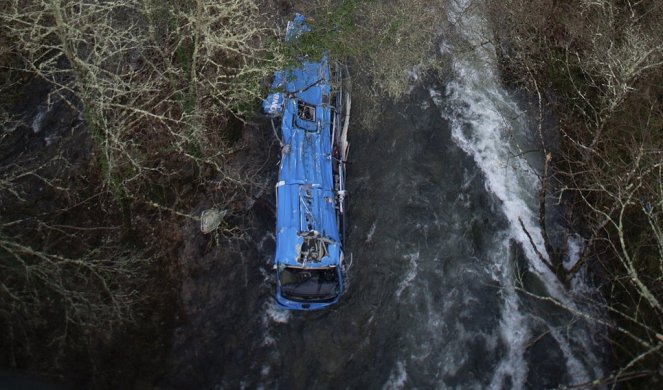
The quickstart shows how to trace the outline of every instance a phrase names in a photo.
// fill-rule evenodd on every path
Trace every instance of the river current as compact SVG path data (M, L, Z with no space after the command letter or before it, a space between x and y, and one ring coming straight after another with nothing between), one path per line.
M494 48L486 40L480 15L463 12L462 4L456 3L449 16L449 39L442 39L439 56L451 62L451 73L440 80L425 76L413 81L412 92L400 102L385 105L380 119L369 129L352 126L349 177L349 223L347 249L353 256L348 288L339 305L328 310L310 313L290 312L278 308L273 299L274 282L271 267L274 246L273 225L266 225L257 250L230 274L219 278L212 267L191 283L207 286L196 290L189 324L178 329L175 354L180 354L169 376L174 387L195 385L210 388L405 388L492 389L551 388L584 383L604 376L599 328L548 302L525 295L521 288L552 298L571 308L576 308L575 291L590 288L577 279L571 292L564 289L538 258L519 223L519 217L539 249L544 250L537 218L537 166L541 164L542 152L522 153L539 149L534 119L501 84L496 68ZM475 49L471 52L456 50L459 42Z

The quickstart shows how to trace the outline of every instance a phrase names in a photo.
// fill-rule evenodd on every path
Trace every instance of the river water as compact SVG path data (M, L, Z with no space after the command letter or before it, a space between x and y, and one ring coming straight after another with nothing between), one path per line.
M189 281L188 318L176 332L175 361L168 382L173 387L199 386L209 388L446 388L471 389L550 388L587 382L604 376L599 327L575 317L553 304L526 296L519 287L550 297L572 308L582 309L573 296L590 288L578 279L570 292L565 290L538 259L518 221L520 217L538 247L543 250L540 230L536 222L538 180L533 170L541 161L541 153L521 153L538 146L533 116L525 112L499 81L493 48L487 44L479 15L461 14L462 4L450 12L448 36L440 45L440 57L452 62L451 73L440 79L421 76L403 101L385 105L381 118L369 130L358 127L351 129L351 162L348 181L350 222L347 247L353 256L348 288L339 305L328 310L310 313L287 312L274 305L271 260L274 247L271 220L257 236L258 248L246 248L247 260L232 266L210 265ZM456 50L460 44L476 48L472 52Z

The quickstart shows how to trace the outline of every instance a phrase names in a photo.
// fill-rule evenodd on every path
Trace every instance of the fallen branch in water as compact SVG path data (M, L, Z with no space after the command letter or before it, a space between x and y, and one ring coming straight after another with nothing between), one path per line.
M518 220L521 226L521 227L528 238L532 247L541 261L552 271L555 272L555 270L551 263L548 261L538 249L533 240L530 233L529 232L526 228L521 218L519 216Z

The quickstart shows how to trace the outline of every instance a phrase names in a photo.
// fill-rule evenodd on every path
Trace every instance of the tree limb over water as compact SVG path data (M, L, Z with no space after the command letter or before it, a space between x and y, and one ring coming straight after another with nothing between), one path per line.
M584 226L583 235L588 237L581 259L568 271L575 274L584 264L602 275L602 293L608 303L605 307L613 316L611 340L618 352L621 368L601 384L626 381L625 386L639 387L661 379L661 340L658 336L663 330L663 190L663 139L661 135L663 108L663 29L663 4L655 1L626 2L610 0L581 1L572 3L514 0L509 2L488 1L487 10L496 39L496 45L506 80L531 91L559 118L561 145L551 164L553 175L542 177L542 187L557 188L558 197L571 205L575 218L571 225Z

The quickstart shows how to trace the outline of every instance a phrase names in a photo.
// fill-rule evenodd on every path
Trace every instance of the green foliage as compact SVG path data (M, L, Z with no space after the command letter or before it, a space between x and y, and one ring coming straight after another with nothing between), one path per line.
M380 99L399 99L407 94L412 83L410 72L415 69L422 73L441 70L446 66L437 55L437 45L439 28L447 23L445 5L421 0L363 1L359 0L341 1L326 0L302 5L302 11L309 18L308 22L312 29L310 33L302 35L293 46L285 48L286 56L290 61L305 56L318 59L324 52L328 52L331 57L351 63L351 72L355 80L363 84L361 88L353 89L355 97L367 103L361 114L366 114L367 118L358 118L363 122L371 122L372 112L377 112Z
M309 57L315 60L320 58L324 53L328 53L334 58L346 58L359 55L369 45L357 47L355 37L359 31L357 26L358 16L364 6L374 1L344 0L337 4L329 4L321 10L315 13L315 18L309 18L307 22L311 28L310 32L303 34L294 42L284 47L286 57L295 62L298 58Z
M193 60L193 45L185 39L181 39L175 50L175 56L177 64L182 70L182 71L188 78L191 73L191 68Z

